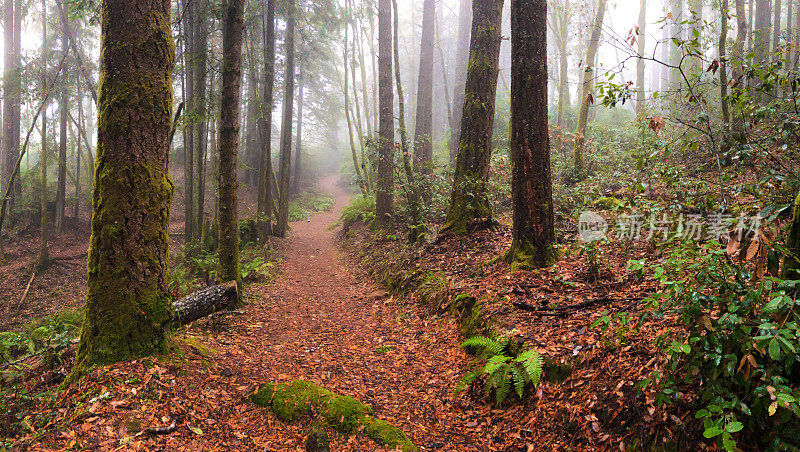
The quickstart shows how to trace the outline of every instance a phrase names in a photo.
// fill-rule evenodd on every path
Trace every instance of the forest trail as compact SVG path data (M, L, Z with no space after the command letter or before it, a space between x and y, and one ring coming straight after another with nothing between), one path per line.
M170 410L189 426L200 426L206 433L201 437L188 433L190 443L205 449L213 444L223 449L255 446L286 450L298 448L310 429L308 421L295 425L283 424L271 414L251 404L246 398L258 384L270 381L309 380L340 394L351 396L372 406L376 415L402 428L417 445L426 449L471 450L477 448L463 424L477 424L453 411L452 388L458 380L460 366L453 362L467 359L458 347L459 340L452 320L442 319L429 323L412 308L404 308L368 278L358 277L358 269L351 269L337 244L336 232L330 227L339 217L350 197L336 184L335 176L322 180L322 189L331 193L336 202L332 210L292 224L281 272L274 284L249 286L244 314L233 317L225 330L202 337L204 344L217 351L202 368L192 368L174 390L186 393L178 396L184 400ZM375 450L378 445L357 435L351 438L333 438L332 450ZM180 437L154 438L155 443L167 446Z

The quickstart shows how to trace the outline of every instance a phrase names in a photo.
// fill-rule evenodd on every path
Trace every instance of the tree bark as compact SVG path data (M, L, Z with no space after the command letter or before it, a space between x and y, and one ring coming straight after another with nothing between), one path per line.
M167 0L103 0L101 6L100 94L99 99L97 168L93 198L92 233L88 261L88 285L85 317L76 364L80 366L110 363L166 351L172 313L166 281L170 203L174 188L168 172L169 137L172 123L172 90L175 46L170 25L171 2Z
M275 41L275 0L267 0L264 4L264 9L262 17L262 36L264 43L263 49L264 67L263 92L261 97L260 132L260 141L261 155L259 167L258 196L258 212L262 223L259 228L262 240L272 233L272 217L271 213L272 197L271 177L273 172L271 148L272 126L272 113L274 102Z
M194 37L194 16L197 2L190 0L183 0L185 5L185 15L183 24L185 41L183 54L185 79L186 80L185 103L188 120L184 128L184 223L184 237L187 244L195 238L196 232L194 227L195 215L194 209L195 203L194 170L195 166L194 157L194 126L193 119L195 114L194 75L195 58Z
M580 107L575 135L575 139L573 155L573 165L576 175L582 174L585 170L585 136L589 113L589 107L593 102L592 98L593 94L595 72L594 68L606 6L606 0L598 0L596 13L589 42L587 46L587 52L585 62L585 70L582 71L582 85L580 103Z
M4 82L2 154L0 186L5 193L7 185L19 185L18 176L12 178L13 168L19 152L19 142L15 138L15 123L19 121L16 113L19 109L20 99L20 58L16 51L15 30L17 11L15 11L15 1L7 0L4 4L4 62ZM16 187L11 190L8 202L9 207L12 211L15 205L17 192Z
M456 234L466 234L475 220L491 219L491 209L487 196L486 190L491 154L499 60L503 0L489 0L474 2L469 63L465 91L459 144L453 185L448 212L443 230L450 231Z
M558 130L560 145L563 146L564 122L564 111L569 104L568 69L568 51L567 47L568 43L569 23L569 0L565 0L559 4L561 9L560 14L560 19L558 23L558 36L559 64L559 94L556 123Z
M723 126L727 129L730 125L729 101L728 96L728 82L727 69L728 61L726 52L726 48L728 25L728 8L729 10L728 0L720 0L721 18L720 31L718 44L719 54L719 72L720 92L721 110L722 114Z
M555 238L548 124L547 79L547 0L511 0L511 62L511 125L510 154L512 165L513 239L506 260L516 266L541 267L552 265L556 259Z
M455 163L460 137L462 116L463 114L465 86L467 74L470 48L470 28L472 21L472 0L460 0L459 5L459 15L456 58L454 81L453 108L453 122L449 146L449 156L451 165Z
M390 223L393 210L394 164L394 144L393 97L392 68L392 31L391 0L378 0L378 35L379 111L378 170L376 194L376 215L375 219L378 225L386 226Z
M76 132L79 134L77 127L73 129L73 140L76 141L77 148L75 156L76 158L75 171L76 175L75 184L75 200L73 217L77 220L79 218L82 192L81 194L81 164L82 144L82 140L77 136ZM81 94L78 98L78 113L79 121L82 121L83 113L83 97Z
M434 26L436 5L434 0L424 0L423 8L422 31L420 42L420 53L417 92L415 133L414 142L414 169L421 181L429 178L433 171L432 140L432 106L433 74ZM423 197L427 199L429 194L424 193Z
M207 0L195 0L197 3L195 12L194 37L195 56L194 75L195 79L194 88L196 114L199 119L193 130L195 134L193 142L195 148L194 159L195 167L193 171L195 179L193 184L195 191L193 211L195 215L194 224L194 232L199 239L204 227L206 155L207 151L207 122L208 118L207 109L207 75L208 31L207 16L210 12Z
M173 321L173 326L183 326L210 315L236 305L240 297L238 286L236 281L232 281L225 284L209 287L198 291L173 303L174 316Z
M288 0L287 6L286 47L285 53L286 65L284 80L284 94L281 136L280 163L280 186L278 207L280 212L277 221L276 234L281 237L285 237L288 231L288 212L291 169L292 127L295 75L295 45L296 9L295 0Z
M224 19L223 32L223 52L220 121L219 165L220 169L219 180L219 240L219 276L224 281L237 281L242 288L239 269L238 202L237 162L239 143L240 122L241 68L241 59L243 36L243 0L226 0L223 6Z

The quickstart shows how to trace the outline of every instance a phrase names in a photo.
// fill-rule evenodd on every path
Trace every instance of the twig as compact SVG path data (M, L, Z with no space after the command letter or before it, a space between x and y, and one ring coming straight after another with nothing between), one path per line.
M536 313L542 315L559 315L563 314L567 311L574 310L578 310L598 304L616 301L639 301L647 297L641 296L643 297L633 297L616 300L609 297L603 297L584 301L579 303L563 306L550 307L536 306L520 301L513 301L512 305L517 308L523 310Z
M32 282L36 275L36 269L35 267L25 289L20 300L17 304L17 306L21 306L26 298L27 295L31 286ZM14 303L10 303L6 311L6 316L10 315L16 309L13 309Z
M145 429L145 433L152 435L164 435L169 434L177 430L177 423L178 419L176 417L169 426L165 427L152 427Z

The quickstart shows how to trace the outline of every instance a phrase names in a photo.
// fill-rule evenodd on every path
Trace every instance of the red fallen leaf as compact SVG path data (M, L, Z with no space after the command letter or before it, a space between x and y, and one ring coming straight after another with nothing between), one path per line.
M592 94L590 92L587 96L587 102L589 105L593 105L594 103L594 98Z
M718 60L716 59L714 59L706 71L707 72L711 72L715 74L719 68L720 64Z

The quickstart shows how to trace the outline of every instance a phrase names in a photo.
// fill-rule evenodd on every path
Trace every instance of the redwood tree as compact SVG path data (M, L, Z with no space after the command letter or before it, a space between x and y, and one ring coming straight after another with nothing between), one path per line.
M259 125L261 156L259 160L258 201L258 211L261 223L259 228L262 241L272 232L272 194L271 179L273 171L272 164L271 142L275 57L275 0L267 0L263 6L262 27L264 67L263 92L261 98L261 107Z
M292 123L295 73L294 50L294 38L296 21L295 0L289 0L287 6L287 22L285 43L286 49L285 63L283 112L282 119L280 153L280 185L276 234L284 238L288 230L288 211L291 169Z
M470 226L476 220L492 218L486 190L491 152L499 58L501 38L501 21L503 0L487 0L474 2L469 64L465 88L460 137L450 204L444 229L457 234L466 234Z
M453 118L449 148L450 163L454 163L457 153L460 136L466 78L468 68L470 35L470 26L472 19L472 0L460 0L459 9L458 36L457 34L458 45L456 53L456 59L454 79L453 113Z
M511 0L511 49L512 55L511 78L511 123L510 154L512 166L513 240L507 259L515 265L532 266L550 266L556 259L549 136L548 131L547 66L547 46L546 31L547 5L546 0Z
M169 136L172 124L172 90L175 47L170 26L171 1L167 0L103 0L101 6L101 41L97 162L93 200L92 231L88 262L88 287L84 321L77 361L79 366L117 362L166 350L172 311L166 279L170 204L174 188L168 173Z

